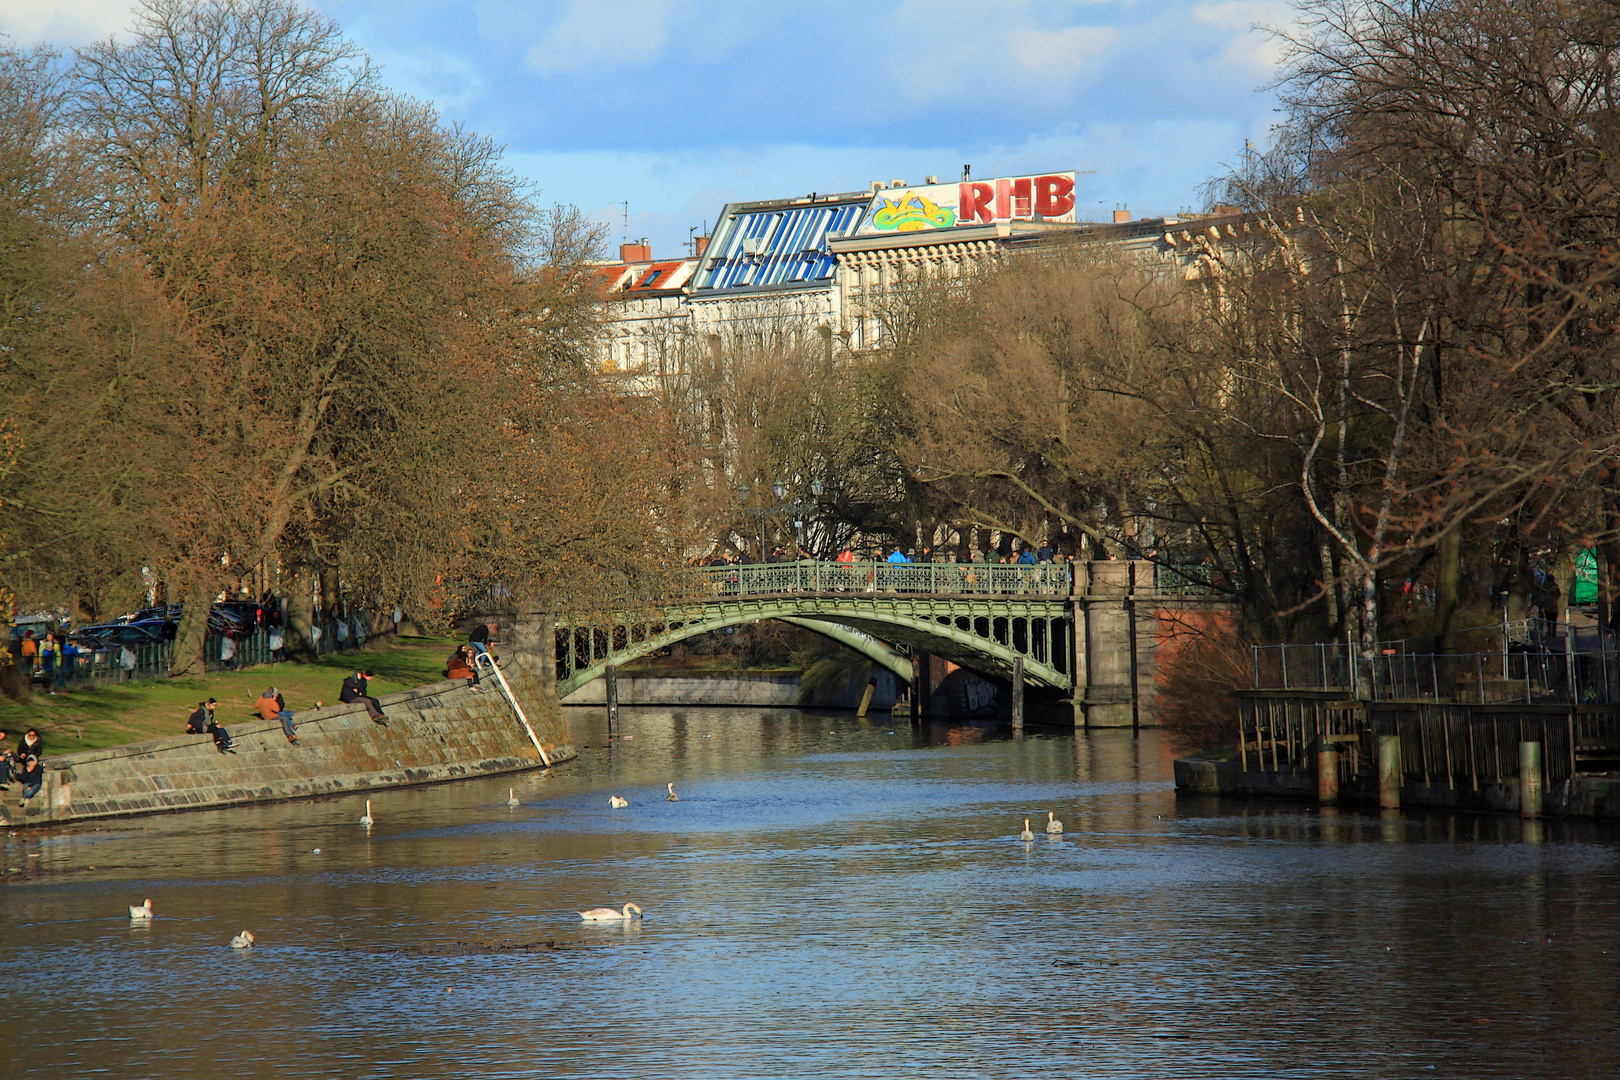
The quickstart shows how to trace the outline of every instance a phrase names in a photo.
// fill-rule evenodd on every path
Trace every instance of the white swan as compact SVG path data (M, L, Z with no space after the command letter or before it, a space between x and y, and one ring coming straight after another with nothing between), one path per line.
M610 808L623 808L628 806L628 800L616 795L610 796Z
M509 787L509 798L506 803L510 807L516 807L520 805L520 802L515 795L515 789Z
M1063 831L1063 823L1059 820L1055 819L1055 811L1049 811L1048 816L1048 821L1045 832L1051 835L1061 834Z
M642 911L635 903L626 903L622 911L607 907L600 907L578 912L583 921L613 921L628 920L634 917L641 917Z
M365 814L357 822L368 828L375 824L371 812L371 801L367 798Z
M1029 818L1024 819L1024 827L1019 837L1021 841L1033 841L1034 835L1029 826Z
M141 921L153 919L152 902L150 898L146 898L141 906L129 905L129 915L132 920Z
M253 947L254 943L254 935L249 931L244 929L237 935L231 939L230 946L234 949L248 949Z
M674 788L672 781L668 785L668 790L667 801L679 801L679 797Z

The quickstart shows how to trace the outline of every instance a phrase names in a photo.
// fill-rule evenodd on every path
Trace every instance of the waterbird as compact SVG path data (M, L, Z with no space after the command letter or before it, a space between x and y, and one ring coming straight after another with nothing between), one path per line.
M679 797L674 788L672 781L668 785L668 790L667 801L679 801Z
M244 929L237 935L231 939L230 947L234 949L248 949L253 947L255 938L251 931Z
M371 812L371 802L367 798L365 814L357 822L368 828L375 824Z
M1055 811L1048 811L1048 822L1045 831L1050 835L1062 834L1063 830L1063 826L1062 821L1055 819Z
M509 798L506 803L510 807L516 807L520 805L520 802L515 795L515 789L509 787Z
M623 808L628 806L628 800L620 796L614 795L610 797L610 808Z
M141 906L129 905L129 914L131 919L139 921L152 919L153 915L152 902L150 898L146 898Z
M1024 827L1019 837L1020 840L1027 841L1033 841L1034 835L1029 826L1029 818L1024 819Z
M600 907L578 912L583 921L613 921L628 920L634 917L641 917L642 911L635 903L626 903L622 911L607 907Z

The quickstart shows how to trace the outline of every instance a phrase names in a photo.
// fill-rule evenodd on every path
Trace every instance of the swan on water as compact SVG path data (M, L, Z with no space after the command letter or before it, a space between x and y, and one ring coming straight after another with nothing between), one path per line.
M578 912L583 921L613 921L628 920L642 915L642 910L635 903L626 903L622 911L607 907L600 907Z
M371 827L374 823L374 819L371 812L371 801L367 798L365 814L357 821L364 826Z
M520 805L520 801L515 795L515 789L509 787L509 798L506 805L510 807L516 807Z
M674 788L672 781L668 785L668 790L667 801L679 801L679 797Z
M244 929L237 935L231 939L230 946L234 949L248 949L253 947L254 943L254 936L252 932Z
M1059 820L1055 819L1055 811L1048 811L1048 821L1045 832L1052 835L1061 834L1063 831L1063 823Z
M1024 827L1019 837L1020 840L1027 841L1033 841L1034 835L1029 826L1029 818L1024 819Z
M628 806L628 800L616 795L610 796L610 808L623 808Z
M149 920L153 918L152 902L150 898L146 898L141 906L129 905L129 915L132 920Z

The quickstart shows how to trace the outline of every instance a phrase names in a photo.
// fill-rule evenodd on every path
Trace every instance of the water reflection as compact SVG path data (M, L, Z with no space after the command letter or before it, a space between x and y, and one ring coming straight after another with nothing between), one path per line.
M165 817L4 838L8 887L0 895L0 1002L33 1035L30 1051L10 1057L7 1075L320 1076L1144 1076L1613 1075L1620 894L1611 830L1592 824L1175 798L1167 748L1152 732L1011 738L993 728L787 712L623 709L618 740L595 713L575 715L581 761L544 773L373 795L374 828L358 826L359 801L344 799ZM549 952L419 955L424 944L548 941L563 947ZM646 920L628 925L580 923L580 908L641 904ZM1049 809L1066 823L1062 836L1017 840L1024 816L1037 828ZM131 927L124 908L150 894L158 916L149 927ZM259 936L250 956L227 948L242 927Z

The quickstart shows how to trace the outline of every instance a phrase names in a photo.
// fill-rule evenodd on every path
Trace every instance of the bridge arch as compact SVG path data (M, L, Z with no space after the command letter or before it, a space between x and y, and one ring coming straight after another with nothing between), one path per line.
M913 651L933 653L972 670L1009 680L1021 658L1026 682L1064 691L1073 688L1072 626L1064 602L1054 597L1008 598L967 608L951 597L843 594L731 598L671 607L656 616L626 617L577 625L558 622L558 693L564 696L603 675L608 665L620 665L695 635L763 619L780 619L829 635L878 662L908 681L911 677L909 660L889 642Z

